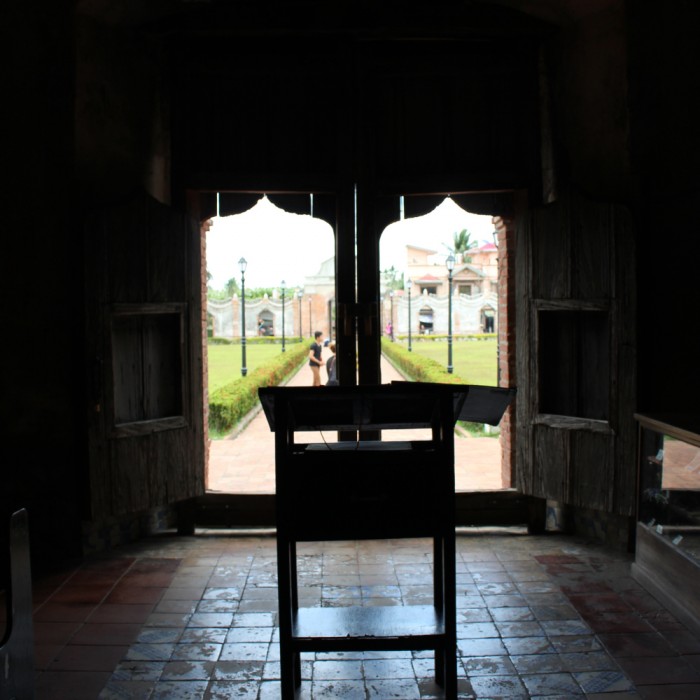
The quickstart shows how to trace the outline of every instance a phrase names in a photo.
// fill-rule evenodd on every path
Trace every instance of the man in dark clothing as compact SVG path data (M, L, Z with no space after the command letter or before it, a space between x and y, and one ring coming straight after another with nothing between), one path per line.
M314 342L310 345L309 354L309 366L311 367L312 375L312 386L321 386L320 368L323 364L322 355L322 351L323 347L320 341L322 334L321 330L314 333Z

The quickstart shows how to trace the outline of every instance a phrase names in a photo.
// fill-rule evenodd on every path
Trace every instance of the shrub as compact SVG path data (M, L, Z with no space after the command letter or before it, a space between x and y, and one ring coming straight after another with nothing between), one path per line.
M413 381L460 384L464 384L465 380L458 376L447 372L444 366L433 360L411 352L400 344L393 343L382 337L381 349L385 356L408 378Z
M476 341L492 339L497 339L496 333L461 333L452 335L453 341L464 341L462 340ZM417 334L413 333L411 337L413 343L418 342L446 342L449 336L446 334ZM409 338L407 333L397 334L393 337L397 340L404 342Z
M434 360L409 351L401 345L382 338L381 343L382 352L399 370L406 378L413 381L452 384L468 384L462 377L447 372L444 366ZM492 428L485 432L483 424L463 421L458 421L459 425L475 436L487 435L495 437L499 431Z
M277 386L298 369L309 353L305 343L295 343L273 360L257 368L249 374L219 388L209 398L209 429L217 434L231 431L242 418L259 403L258 388L266 386Z
M282 340L281 336L253 336L249 337L246 337L246 344L281 344ZM213 345L238 345L242 343L240 337L233 338L217 337L209 337L207 343ZM285 337L285 346L297 344L301 342L298 337Z

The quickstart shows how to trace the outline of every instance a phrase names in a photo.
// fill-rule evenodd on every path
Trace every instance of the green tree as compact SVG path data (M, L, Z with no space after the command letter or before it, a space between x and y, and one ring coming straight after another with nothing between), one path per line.
M464 262L471 262L471 258L467 254L469 250L474 248L477 246L477 242L471 239L472 234L466 229L462 229L462 230L453 234L453 250L454 254L462 254Z
M213 276L207 269L207 297L212 300L223 300L232 298L236 294L240 294L238 281L234 278L229 279L226 283L223 289L214 289L210 283L213 277Z
M226 283L224 289L228 297L232 298L236 294L240 295L240 288L238 282L236 278L230 278Z
M246 289L246 299L262 298L266 293L270 299L273 295L273 288L257 287L255 288Z
M404 285L404 274L398 272L393 265L391 267L386 269L381 272L383 285L386 289L390 290L403 289Z
M207 298L211 300L223 300L227 298L227 294L226 290L219 290L215 289L211 286L211 282L213 278L212 273L208 270L206 271L207 289Z
M208 285L208 298L212 300L220 300L231 299L234 295L241 296L240 286L236 278L232 278L227 281L224 288L217 290ZM246 300L261 298L266 294L272 299L274 288L262 287L256 287L252 288L246 288ZM211 274L207 273L208 282L211 279Z
M208 288L207 293L207 298L210 300L214 300L221 301L230 298L228 294L227 294L225 290L215 290L211 288Z

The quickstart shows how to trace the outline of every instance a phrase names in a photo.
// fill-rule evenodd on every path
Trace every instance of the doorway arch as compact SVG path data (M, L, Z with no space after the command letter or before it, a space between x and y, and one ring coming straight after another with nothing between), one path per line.
M426 305L419 309L418 317L419 325L419 335L431 335L434 331L434 314L433 310L430 306Z
M265 307L258 314L258 336L275 336L275 316L269 308Z

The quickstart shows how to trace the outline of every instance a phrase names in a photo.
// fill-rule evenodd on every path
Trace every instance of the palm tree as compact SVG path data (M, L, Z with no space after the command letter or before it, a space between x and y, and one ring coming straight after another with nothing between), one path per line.
M470 262L471 258L466 254L468 250L475 248L478 242L470 240L472 235L467 229L462 229L462 230L453 234L453 243L455 255L462 254L463 260L465 262Z
M229 297L233 297L233 295L239 293L239 288L238 281L234 278L230 278L225 285L225 290Z

